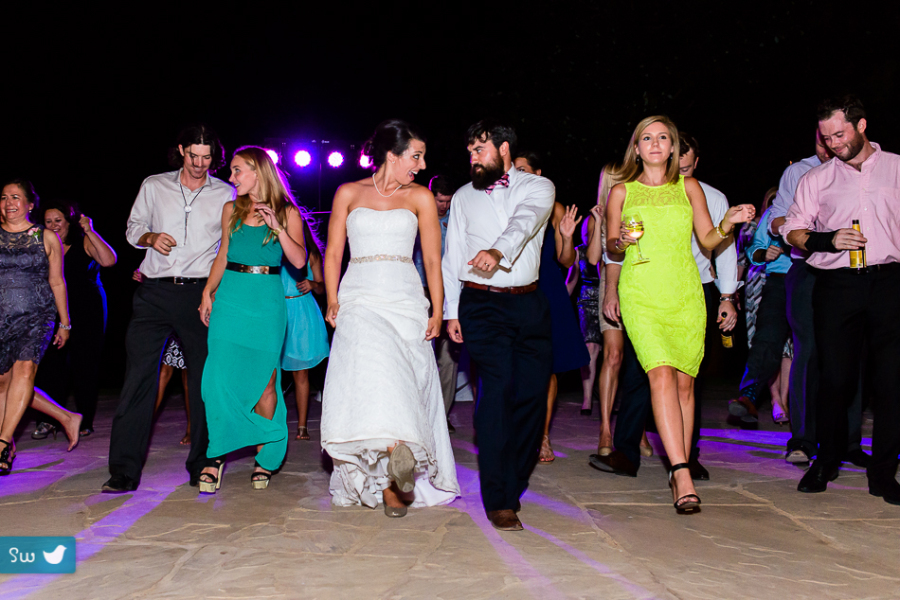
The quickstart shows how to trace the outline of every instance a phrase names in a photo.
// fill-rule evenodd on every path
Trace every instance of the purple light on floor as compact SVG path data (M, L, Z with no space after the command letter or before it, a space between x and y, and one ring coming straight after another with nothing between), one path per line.
M620 574L603 564L591 558L584 552L535 527L525 525L526 530L541 536L597 572L603 576L616 582L631 595L636 598L654 598L650 591L631 581L626 577Z
M294 156L294 160L295 164L301 167L305 167L309 166L312 161L312 156L308 151L304 150L299 150Z
M337 168L342 165L344 161L344 157L342 153L335 151L330 153L327 159L328 164L333 168Z
M271 149L267 149L266 152L269 156L272 159L273 163L277 165L279 162L279 156L277 152Z
M158 507L179 486L185 484L183 472L179 472L144 478L141 488L110 514L93 523L86 529L74 534L77 551L77 568L82 568L87 561L121 536L139 520ZM62 576L50 574L25 574L11 577L3 580L3 600L37 597L36 593ZM99 492L95 497L108 501Z
M371 168L372 164L372 160L370 156L366 155L362 155L359 160L359 166L365 169Z

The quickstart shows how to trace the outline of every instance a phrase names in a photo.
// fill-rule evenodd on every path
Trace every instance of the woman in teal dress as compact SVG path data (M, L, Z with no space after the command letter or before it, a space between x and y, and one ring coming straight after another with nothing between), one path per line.
M282 175L263 148L243 147L232 158L230 182L236 187L237 199L224 205L222 219L222 241L203 294L200 317L209 327L207 360L204 367L201 390L206 409L209 440L207 455L215 464L201 471L200 493L214 493L220 485L225 454L247 446L258 446L256 467L250 479L254 489L265 489L272 474L283 462L287 446L286 412L280 384L280 359L287 323L287 314L280 272L283 256L295 267L301 268L307 260L302 228L302 219Z
M320 244L308 221L309 217L301 208L305 246L309 254L307 265L302 269L296 269L285 260L282 266L281 276L287 308L287 331L281 357L281 369L292 372L298 416L297 440L310 440L307 421L310 388L308 371L317 365L329 355L328 337L320 307L310 292L320 295L325 293Z
M622 316L627 334L650 381L652 406L657 427L671 464L670 480L678 513L698 511L700 503L687 467L693 426L694 404L694 383L703 355L706 316L700 277L691 250L692 231L704 248L714 249L732 232L734 225L752 219L755 211L752 205L732 206L718 227L711 222L704 193L696 180L679 175L679 138L677 128L666 116L651 116L641 121L635 129L619 173L621 183L612 188L607 208L609 253L626 254L618 288ZM635 229L625 229L630 216L643 224L642 233L634 237Z

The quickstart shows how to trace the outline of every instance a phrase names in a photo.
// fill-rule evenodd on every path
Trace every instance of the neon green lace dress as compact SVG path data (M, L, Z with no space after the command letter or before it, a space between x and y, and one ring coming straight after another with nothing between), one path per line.
M637 260L637 248L633 245L627 248L618 289L622 316L628 335L634 346L638 359L645 371L661 366L671 366L695 378L703 357L706 313L700 276L691 249L693 210L684 188L684 179L680 176L678 182L651 188L635 181L625 184L626 196L622 215L638 211L643 219L645 234L640 240L641 253L650 262L634 265L633 261Z

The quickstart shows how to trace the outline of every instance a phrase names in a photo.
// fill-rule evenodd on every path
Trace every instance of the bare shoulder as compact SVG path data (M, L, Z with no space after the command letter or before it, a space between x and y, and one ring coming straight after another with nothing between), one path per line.
M684 183L685 189L689 192L701 192L702 194L702 189L697 179L693 177L684 177Z
M566 209L564 205L557 201L554 201L551 217L551 223L556 230L564 217L566 212Z
M46 252L60 250L62 245L58 234L49 229L43 228L42 230L43 234L42 237L44 244ZM86 235L84 239L87 239Z
M434 204L434 197L431 191L427 187L414 183L410 185L407 191L407 196L411 202L417 206L424 203Z
M627 193L627 189L624 182L617 184L611 189L609 199L611 201L616 201L624 199Z
M360 182L348 182L339 186L336 191L333 201L333 207L342 207L346 208L350 204L351 200L359 196L361 192L361 187Z

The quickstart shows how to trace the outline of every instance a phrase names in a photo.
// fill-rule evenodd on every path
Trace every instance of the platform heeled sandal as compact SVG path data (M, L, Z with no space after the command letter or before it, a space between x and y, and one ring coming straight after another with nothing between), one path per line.
M200 493L209 494L215 494L221 486L224 472L224 462L219 462L217 470L215 475L208 473L201 473L199 483ZM210 481L203 481L204 476L210 479Z
M251 483L253 489L262 490L266 489L272 476L272 472L254 470L251 474ZM256 468L262 469L258 462L254 463Z
M699 497L696 493L691 493L680 497L674 501L673 506L679 514L690 514L694 512L699 512L701 501ZM673 481L674 472L681 469L689 469L689 463L680 463L672 466L669 472L669 483L671 488L675 489L675 485Z

